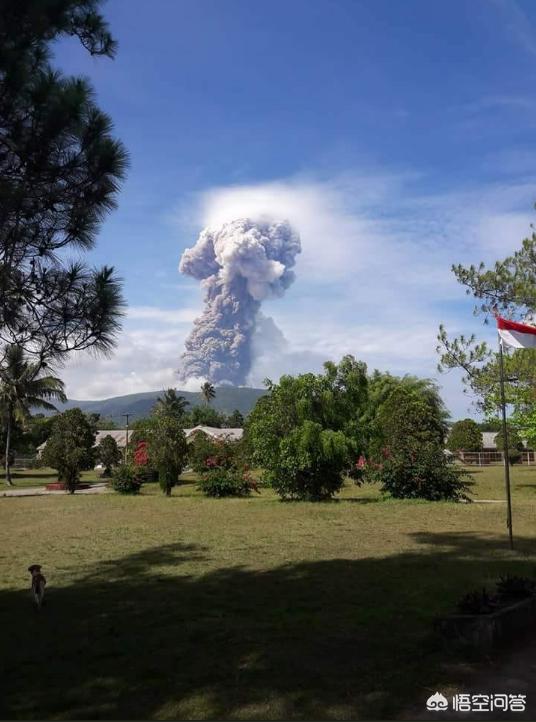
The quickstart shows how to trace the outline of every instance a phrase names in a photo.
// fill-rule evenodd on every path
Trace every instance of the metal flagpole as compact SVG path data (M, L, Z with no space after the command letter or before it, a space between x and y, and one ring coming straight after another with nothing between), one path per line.
M506 414L506 403L504 385L504 371L503 348L503 341L499 334L500 381L500 387L502 414L502 418L504 458L504 466L505 482L507 502L507 526L509 534L509 544L511 549L514 549L513 539L512 516L510 477L509 450Z

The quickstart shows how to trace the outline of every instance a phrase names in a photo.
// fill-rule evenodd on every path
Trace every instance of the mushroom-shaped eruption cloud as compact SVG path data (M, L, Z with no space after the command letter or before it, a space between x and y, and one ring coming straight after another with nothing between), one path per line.
M179 267L180 272L200 280L206 290L203 314L194 321L194 327L185 344L186 352L182 355L179 376L184 381L192 377L201 377L215 383L245 384L252 362L251 342L257 314L264 299L282 296L295 277L291 269L295 264L296 255L302 251L299 236L286 221L274 221L256 222L249 219L237 219L216 229L207 228L202 231L195 245L183 252Z

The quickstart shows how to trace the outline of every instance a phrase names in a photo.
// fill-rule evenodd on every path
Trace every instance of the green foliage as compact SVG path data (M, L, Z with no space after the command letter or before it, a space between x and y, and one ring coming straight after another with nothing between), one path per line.
M200 432L196 434L194 438L188 443L188 458L193 470L197 473L202 473L211 468L216 467L228 469L232 467L240 453L241 443L225 439L215 440Z
M467 473L449 464L443 451L446 428L445 410L437 391L433 385L420 388L414 384L400 383L393 386L384 401L379 405L375 420L376 437L370 447L371 453L365 469L365 480L381 483L383 491L396 498L420 498L430 500L457 500L465 498Z
M45 417L42 413L38 413L31 416L26 420L24 433L22 439L22 445L29 454L34 454L39 446L48 439L52 429L52 425L53 417Z
M204 494L209 497L244 497L250 495L252 489L256 487L248 473L242 470L235 468L227 468L221 467L208 470L203 473L199 483L199 487Z
M346 355L338 365L330 362L325 365L325 373L320 375L308 374L281 377L279 384L268 382L269 394L259 399L246 424L247 440L254 464L264 469L264 478L283 499L321 500L330 498L341 488L344 474L352 468L363 448L365 435L359 422L367 401L367 382L365 365Z
M230 428L243 428L245 421L244 417L241 412L237 408L225 419L225 427Z
M201 387L201 393L206 403L209 404L212 399L216 397L216 392L214 387L211 383L207 381L207 382L203 383Z
M448 449L453 452L464 451L469 451L476 452L481 450L483 446L482 434L477 423L471 419L468 418L454 423L449 433L447 443Z
M123 494L138 494L141 488L142 482L137 471L134 467L124 464L126 465L120 465L113 469L111 482L112 488L117 492Z
M522 461L522 451L525 449L522 438L517 429L508 426L507 434L508 432L508 457L510 465L513 465ZM504 436L502 428L495 437L495 441L497 449L504 452L505 448L504 441Z
M477 267L473 265L466 267L458 265L452 269L457 279L465 288L467 294L476 298L475 314L485 314L487 323L488 316L497 312L509 318L524 318L533 314L536 310L536 235L532 234L530 238L525 239L520 250L501 261L497 261L491 270L482 263ZM500 405L499 386L499 355L485 343L477 340L475 336L450 339L442 325L439 331L437 351L440 355L439 371L460 367L465 374L463 380L466 387L479 398L479 406L488 414L494 413ZM513 404L518 413L534 406L536 382L536 350L532 349L509 350L504 356L506 385L505 390L507 403Z
M490 614L497 610L497 600L495 596L491 594L484 588L478 590L472 591L463 596L457 605L457 611L461 614L475 615L482 614Z
M375 420L376 439L372 449L372 458L379 459L384 448L389 449L390 453L394 454L407 449L432 444L442 449L447 431L446 414L443 404L435 388L430 381L424 389L402 382L392 388L390 392L378 408ZM382 446L378 450L378 443Z
M165 390L162 396L157 398L152 414L159 415L171 416L177 419L183 419L186 413L186 409L189 404L183 396L177 395L176 389L170 388Z
M527 408L524 412L519 412L513 416L512 420L518 428L521 439L527 442L528 449L536 449L536 407L534 408Z
M72 494L79 479L81 470L90 469L94 463L94 446L96 430L86 415L78 408L70 409L55 417L53 421L53 428L42 455L43 463L58 470L59 479L65 483Z
M110 476L112 468L121 462L122 458L122 454L118 447L116 440L111 436L108 435L102 438L96 448L96 459L102 463L104 467L103 476Z
M226 423L225 416L212 407L207 405L202 405L198 406L194 406L190 412L184 415L183 422L185 428L192 428L199 425L217 428L222 428Z
M119 429L118 424L111 418L104 417L99 414L95 415L98 417L95 421L95 425L98 430L114 430Z
M483 432L500 431L502 424L501 420L496 418L489 418L477 424L480 431Z
M146 430L147 449L151 465L158 469L160 485L166 495L170 497L172 487L178 483L179 477L187 463L188 453L188 447L182 425L179 419L172 416L159 415L154 417L152 422Z
M366 467L366 480L381 483L381 489L394 498L415 499L423 499L431 501L449 500L454 501L466 500L470 476L468 472L448 462L441 448L434 444L428 443L398 451L377 464L373 462Z
M396 399L399 394L410 394L425 410L425 417L431 421L438 437L446 434L448 428L447 423L449 415L439 394L437 386L433 381L412 376L397 377L390 374L375 371L369 379L368 388L368 402L362 418L362 424L367 434L367 458L377 460L382 458L382 452L387 443L386 436L389 432L388 424L385 428L385 421L389 422L389 418L393 413L393 406L396 415ZM398 415L391 425L397 427L397 432L404 433L404 420ZM421 411L417 410L417 416Z
M10 461L13 436L13 431L23 429L31 415L31 408L35 407L55 410L52 400L65 401L64 386L61 380L51 375L47 376L43 375L41 364L28 359L22 347L17 345L10 345L5 347L3 357L0 363L0 412L2 416L2 425L5 432L4 438L6 482L11 485Z
M115 44L100 13L98 0L25 0L3 0L1 9L0 40L0 177L0 344L21 346L41 367L73 351L91 347L95 351L109 351L114 343L122 308L121 285L112 268L94 269L81 261L69 259L92 247L102 219L114 206L119 183L124 176L127 160L125 149L112 135L111 120L95 105L93 89L86 79L66 77L51 66L51 50L60 38L73 35L93 55L114 55Z
M532 596L536 593L536 580L530 578L507 574L499 579L496 586L498 595L503 599L514 600L521 599Z

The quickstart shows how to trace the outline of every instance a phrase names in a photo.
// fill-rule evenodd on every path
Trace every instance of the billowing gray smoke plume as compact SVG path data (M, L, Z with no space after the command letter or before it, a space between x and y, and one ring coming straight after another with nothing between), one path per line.
M181 359L180 377L183 381L191 377L203 377L214 383L226 382L237 385L245 384L251 365L251 341L257 314L264 299L282 296L294 279L293 267L296 255L301 252L300 238L287 222L255 222L249 219L237 219L216 230L203 229L194 247L184 250L178 270L201 281L206 291L204 312L194 323L194 327L185 344L186 350Z

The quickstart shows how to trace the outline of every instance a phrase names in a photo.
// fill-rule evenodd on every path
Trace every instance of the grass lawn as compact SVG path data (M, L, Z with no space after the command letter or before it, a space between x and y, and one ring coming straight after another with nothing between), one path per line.
M21 469L16 469L12 471L12 479L14 486L10 487L5 484L5 476L0 477L0 488L3 490L37 487L41 487L47 484L56 482L58 479L57 471L49 468L27 470ZM81 481L85 483L96 483L100 481L100 473L93 471L81 472Z
M215 500L202 498L192 482L181 485L168 500L152 484L137 498L112 494L0 499L0 520L4 541L0 555L0 619L2 666L1 718L116 719L228 718L233 719L385 719L426 698L438 688L445 692L459 683L457 668L445 654L431 629L434 616L448 611L464 592L495 580L502 573L532 574L536 565L536 469L516 467L513 472L515 552L507 548L504 504L456 504L382 500L376 488L347 486L336 503L280 503L268 489L248 499ZM41 563L48 580L47 605L39 614L32 609L26 569L33 562ZM503 499L501 467L477 470L473 490L476 498Z

